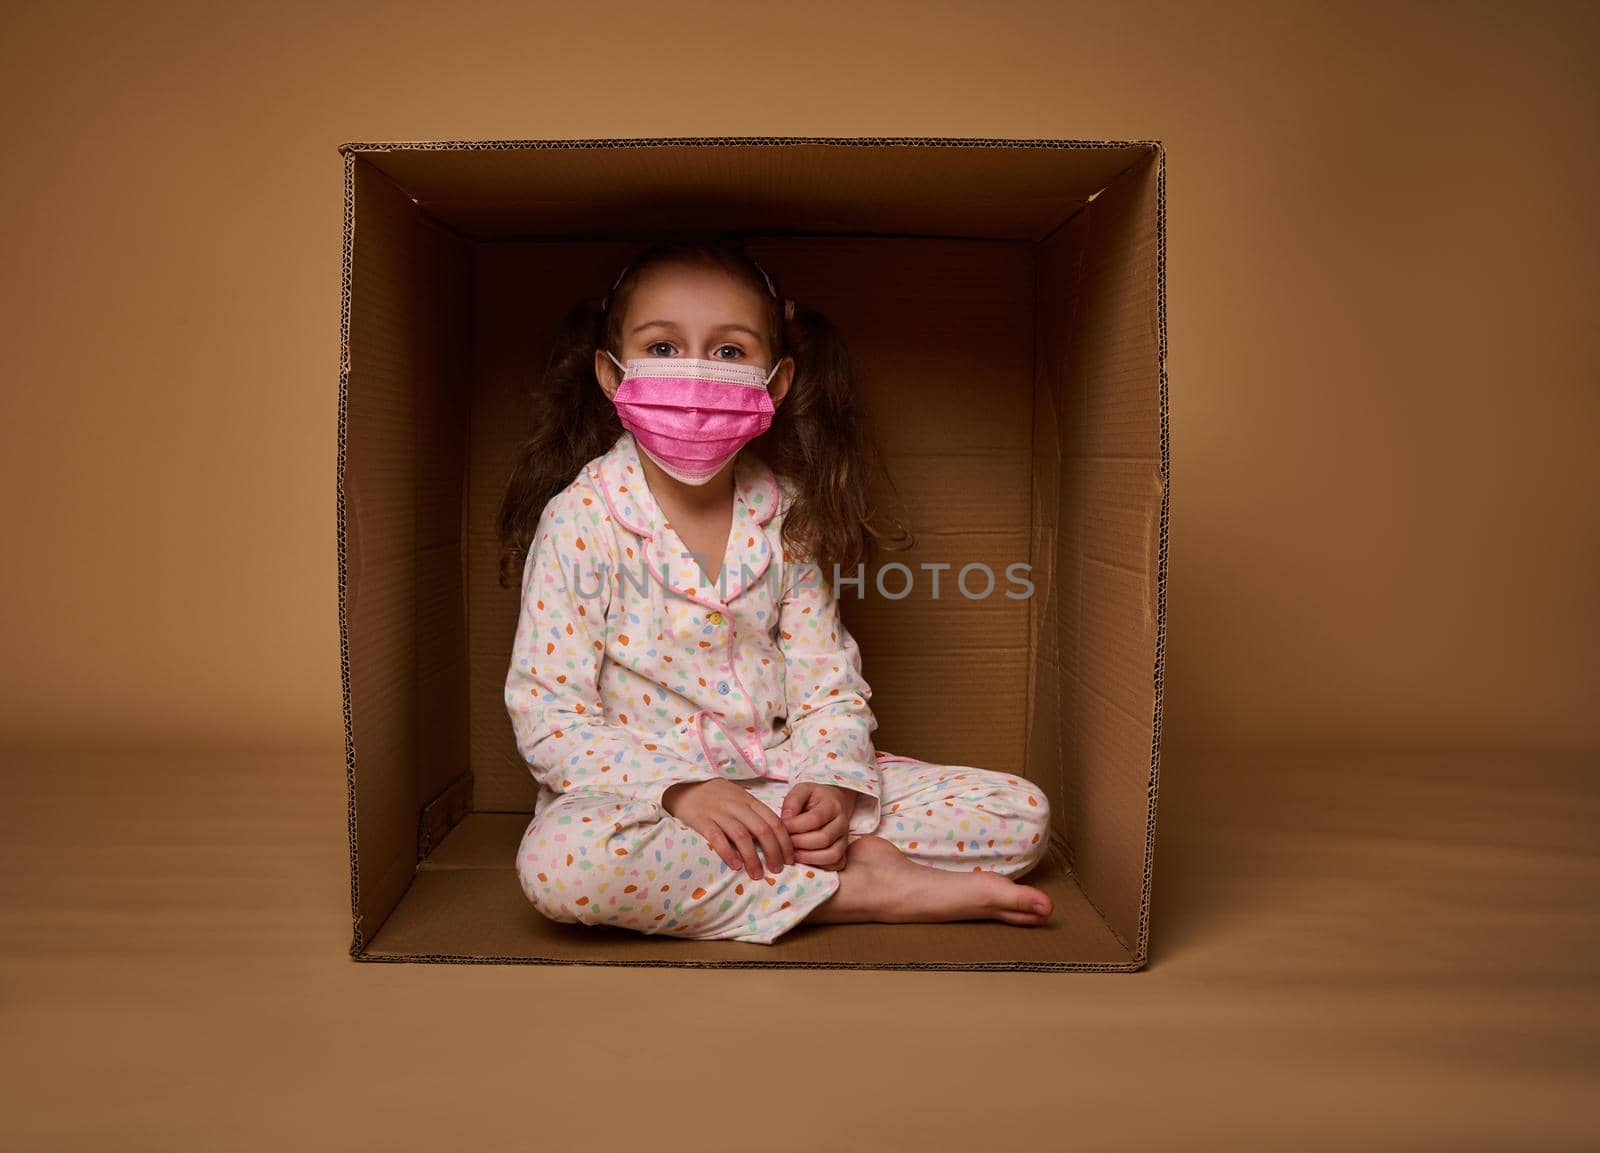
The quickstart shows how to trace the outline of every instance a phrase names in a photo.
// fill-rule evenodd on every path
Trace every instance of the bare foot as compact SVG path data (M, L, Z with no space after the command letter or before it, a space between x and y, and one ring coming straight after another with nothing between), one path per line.
M996 919L1016 925L1036 926L1046 923L1054 904L1045 892L990 871L958 872L916 863L881 836L868 835L855 838L849 845L837 892L805 918L806 923L882 922L897 923Z

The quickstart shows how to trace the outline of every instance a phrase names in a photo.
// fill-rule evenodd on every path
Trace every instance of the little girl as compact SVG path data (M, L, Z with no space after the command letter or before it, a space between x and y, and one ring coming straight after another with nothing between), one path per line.
M649 934L770 944L800 923L993 919L1026 926L1045 924L1053 907L1047 893L1014 881L1044 858L1050 829L1047 796L1029 780L999 771L926 762L873 750L874 720L857 644L841 623L833 582L836 572L855 573L882 533L867 494L875 463L841 337L821 315L780 297L769 275L732 239L713 238L652 245L626 266L602 301L580 304L556 348L501 511L503 585L522 567L520 616L504 694L519 750L539 786L535 812L517 851L517 873L530 904L553 921L618 926Z

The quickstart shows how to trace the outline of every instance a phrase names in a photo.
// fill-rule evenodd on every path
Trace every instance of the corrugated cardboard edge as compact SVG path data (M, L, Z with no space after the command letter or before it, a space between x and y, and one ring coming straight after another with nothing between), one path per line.
M1134 960L1138 968L1147 964L1155 837L1158 802L1162 722L1170 487L1170 451L1167 356L1165 154L1164 146L1156 141L1157 185L1157 300L1161 494L1157 584L1157 621L1154 666L1154 709L1147 812L1147 830L1137 947Z
M827 961L804 962L775 960L727 961L595 960L572 958L536 958L512 956L482 956L435 954L411 954L391 956L361 953L356 960L378 963L431 963L561 965L638 968L886 970L919 970L1063 972L1134 972L1141 968L1140 964L1048 962L908 962L904 963Z
M1159 776L1170 488L1165 257L1165 148L1159 139L1103 140L1032 138L854 137L690 137L357 142L345 142L337 148L344 162L344 213L341 268L340 365L337 431L337 501L338 605L345 748L352 933L350 952L352 959L377 962L426 962L476 964L569 964L641 967L972 970L995 971L1137 971L1146 965ZM1157 155L1157 305L1160 395L1160 452L1162 484L1157 589L1157 631L1154 670L1155 705L1148 797L1146 845L1137 951L1130 963L966 962L936 963L745 961L712 962L674 961L619 961L426 954L386 956L367 954L360 909L356 776L347 605L346 493L345 488L354 225L354 167L357 154L398 150L440 150L463 151L701 145L728 146L779 146L801 144L856 146L1021 147L1062 148L1153 147Z
M501 151L556 148L585 149L612 147L672 146L781 146L815 144L853 146L1026 147L1071 148L1121 148L1145 146L1160 149L1160 141L1146 139L1124 140L1053 139L1041 138L845 137L810 136L710 137L675 137L428 141L349 142L339 145L340 154L404 150Z
M355 153L340 150L344 158L344 211L341 271L340 362L337 427L336 492L338 607L345 747L352 930L351 955L360 958L365 947L360 907L356 772L347 598L347 539L345 474L346 470L347 412L350 365L350 335L353 274L354 192Z

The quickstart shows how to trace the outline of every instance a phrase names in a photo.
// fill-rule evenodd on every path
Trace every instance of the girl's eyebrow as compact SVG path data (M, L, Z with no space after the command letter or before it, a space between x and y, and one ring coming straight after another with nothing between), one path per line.
M711 331L716 332L736 331L744 333L753 339L762 340L761 334L748 326L738 323L729 323L713 327ZM634 326L628 335L635 335L644 330L653 327L662 327L676 330L678 326L671 320L649 320Z
M629 334L634 335L650 327L663 327L676 329L676 324L668 320L649 320L641 323L633 327Z

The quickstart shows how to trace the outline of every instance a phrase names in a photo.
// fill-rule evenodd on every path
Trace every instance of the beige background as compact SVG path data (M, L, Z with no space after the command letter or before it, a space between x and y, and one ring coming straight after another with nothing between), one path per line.
M1591 5L919 4L14 5L0 46L4 157L0 476L10 548L0 575L0 736L13 821L0 856L0 1144L31 1148L151 1147L530 1148L542 1125L555 1148L895 1148L894 1124L927 1148L970 1148L997 1116L1049 1127L1063 1146L1209 1148L1263 1139L1336 1149L1358 1139L1411 1148L1575 1148L1597 1137L1577 1106L1594 1082L1597 700L1597 251L1597 10ZM344 958L347 918L333 504L342 141L688 134L1158 138L1166 142L1173 470L1166 702L1151 969L1135 976L738 972L354 965Z

